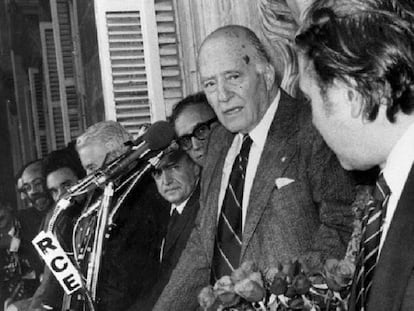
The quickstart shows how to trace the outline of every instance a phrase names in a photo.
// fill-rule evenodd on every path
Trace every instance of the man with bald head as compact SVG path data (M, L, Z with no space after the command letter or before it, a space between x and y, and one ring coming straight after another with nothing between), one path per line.
M211 284L224 275L228 275L244 261L254 260L262 270L284 260L300 256L315 258L338 257L343 255L349 231L350 204L353 199L352 182L311 124L310 111L307 106L293 99L280 89L275 80L275 70L257 36L250 30L241 26L226 26L215 31L206 38L199 51L198 65L203 89L222 126L215 127L211 133L201 181L200 211L195 227L177 266L156 305L154 310L194 310L197 305L196 297L202 287Z

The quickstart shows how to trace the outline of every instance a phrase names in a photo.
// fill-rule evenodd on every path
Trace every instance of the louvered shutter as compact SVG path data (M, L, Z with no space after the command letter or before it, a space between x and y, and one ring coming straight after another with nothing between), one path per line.
M35 142L37 155L37 158L41 158L45 156L51 150L49 146L48 135L47 110L44 105L43 96L42 77L37 68L29 68L28 71L30 94L30 100L31 104L33 125Z
M136 134L141 124L166 118L166 94L170 99L177 94L171 91L177 84L167 79L168 75L173 80L173 75L177 73L170 70L178 62L172 63L170 58L171 52L168 47L172 42L168 35L169 28L164 30L163 34L164 38L163 45L159 44L157 26L162 23L163 11L167 7L161 3L159 7L160 20L156 20L156 9L153 1L135 0L114 1L108 0L95 0L95 9L104 96L106 118L120 122L130 133ZM165 55L164 60L160 60L160 47ZM161 62L163 62L166 70L162 73Z
M41 22L39 23L41 39L43 63L43 72L46 91L46 96L48 111L48 121L50 130L49 135L50 135L51 147L53 150L65 147L65 141L61 107L60 104L60 96L59 79L58 75L54 40L52 23L46 22Z
M59 86L60 102L62 117L64 138L66 143L75 138L83 131L82 123L81 108L75 81L75 77L72 30L72 24L69 4L67 0L50 0L51 11L56 57L56 65L59 82Z
M18 125L19 135L19 142L20 153L17 155L22 158L23 163L30 161L35 157L35 147L33 141L33 136L30 104L28 91L27 73L24 69L22 56L15 54L13 50L11 52L11 60L13 73L14 93L15 105L19 126Z
M155 14L156 18L159 48L162 77L163 92L164 102L166 106L166 110L170 112L174 104L183 98L183 89L180 62L179 63L180 57L177 39L177 30L175 20L174 8L172 0L155 0Z

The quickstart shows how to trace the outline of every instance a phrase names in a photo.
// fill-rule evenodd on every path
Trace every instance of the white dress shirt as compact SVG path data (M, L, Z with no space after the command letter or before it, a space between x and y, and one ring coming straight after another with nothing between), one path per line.
M380 243L380 251L381 251L388 231L399 200L409 174L414 162L414 122L399 140L393 148L387 159L383 172L385 180L391 191L391 194L388 202L387 209L383 225L383 231Z
M242 228L244 231L244 227L250 195L254 179L261 156L267 137L271 125L277 110L280 98L280 89L275 98L269 107L261 120L255 128L249 132L249 135L252 140L252 144L250 149L248 163L247 163L243 195L242 210ZM224 163L218 202L218 218L219 218L222 206L229 180L233 164L241 148L243 138L243 134L239 133L234 138L231 146L228 152Z
M191 195L186 199L186 200L179 204L171 204L170 211L170 215L171 217L173 213L175 209L179 215L181 215ZM164 250L166 238L165 236L162 240L161 246L160 249L160 254L159 259L161 263L163 258L164 252ZM167 233L168 235L168 232Z
M186 200L179 204L171 204L170 213L170 217L173 213L175 209L179 215L181 215L188 201L191 196L191 194Z

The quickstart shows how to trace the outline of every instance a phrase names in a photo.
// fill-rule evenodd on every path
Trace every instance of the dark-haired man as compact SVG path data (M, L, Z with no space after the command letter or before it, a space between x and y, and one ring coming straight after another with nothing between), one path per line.
M296 41L300 57L300 87L310 100L313 114L313 122L328 144L333 150L344 168L363 170L379 165L381 169L374 193L374 204L367 205L360 251L352 287L350 310L384 311L393 310L414 310L414 167L414 2L404 0L358 0L348 1L336 0L315 2Z
M199 51L198 65L203 89L222 126L217 126L211 133L201 181L200 212L195 227L177 266L153 310L194 310L197 304L196 299L199 289L229 274L246 260L254 260L262 270L281 261L311 252L316 256L339 256L344 253L348 228L343 218L351 213L349 206L353 198L353 188L347 175L311 124L309 109L289 96L279 88L275 80L275 70L257 36L245 27L232 25L217 29L205 39Z
M174 106L170 120L174 126L175 131L177 135L177 141L181 148L186 151L193 160L195 162L202 167L205 162L205 158L207 150L208 139L211 131L218 122L214 111L208 103L206 96L202 91L188 96L179 102Z
M169 210L170 217L166 232L160 250L160 268L157 276L157 282L149 295L140 301L137 301L130 310L151 310L161 292L168 281L172 272L176 265L194 227L196 217L200 207L199 200L200 189L199 186L200 168L190 157L186 152L181 149L172 148L163 157L158 165L152 172L158 191L164 199L170 203Z
M44 174L46 178L46 186L55 203L57 203L66 193L68 188L85 176L85 172L82 167L77 154L72 143L66 148L52 152L43 160ZM52 274L48 267L45 267L41 283L33 297L31 303L30 308L34 309L41 308L48 310L61 310L62 304L63 290ZM72 248L71 241L74 222L79 215L82 205L83 198L78 197L72 206L62 213L55 223L54 228L58 239L62 246L67 252L72 253ZM43 230L48 230L50 220L54 211L50 211L46 217Z

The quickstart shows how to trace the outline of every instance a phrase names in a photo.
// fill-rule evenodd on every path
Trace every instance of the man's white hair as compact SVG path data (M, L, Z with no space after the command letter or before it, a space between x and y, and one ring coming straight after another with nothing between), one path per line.
M132 139L132 137L125 129L122 125L117 122L113 121L102 121L91 126L82 134L77 138L76 143L76 148L78 151L85 146L95 144L99 144L104 145L108 152L108 161L109 161L125 152L129 148L124 145L125 142Z

